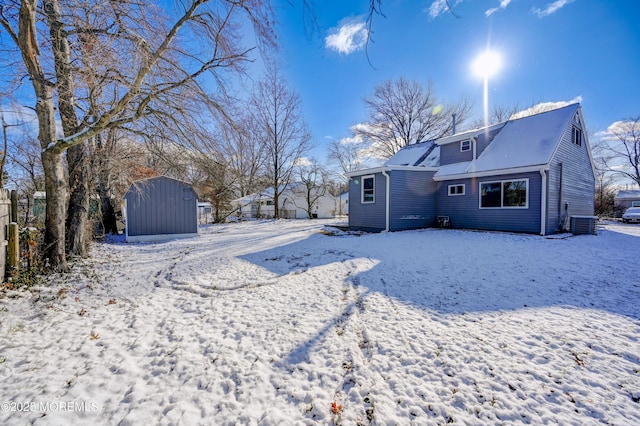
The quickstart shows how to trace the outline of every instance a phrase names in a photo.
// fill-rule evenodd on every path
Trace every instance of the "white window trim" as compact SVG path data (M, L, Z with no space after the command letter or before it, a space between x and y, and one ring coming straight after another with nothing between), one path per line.
M361 203L364 204L371 204L375 203L375 175L367 175L361 177ZM369 178L373 179L373 200L371 201L365 201L364 198L364 183L365 179L367 179Z
M530 192L529 187L529 178L513 178L515 179L510 179L487 181L479 182L478 187L478 205L479 209L486 209L490 210L501 209L529 209L529 196ZM502 206L503 201L503 194L502 194L504 182L513 182L516 181L525 181L526 185L526 199L525 206ZM490 184L493 183L501 183L501 195L500 193L501 207L482 207L482 184Z
M572 143L577 146L582 146L582 129L574 125L572 128ZM575 137L578 136L578 138Z
M448 196L460 196L465 195L466 189L466 185L464 184L457 184L453 185L448 185ZM451 188L454 187L458 187L461 186L462 188L462 192L460 193L451 193Z
M467 140L460 141L460 152L466 152L471 150L471 139ZM462 148L466 146L466 150ZM467 145L464 144L466 143Z
M640 207L640 201L632 201L631 203L631 207Z

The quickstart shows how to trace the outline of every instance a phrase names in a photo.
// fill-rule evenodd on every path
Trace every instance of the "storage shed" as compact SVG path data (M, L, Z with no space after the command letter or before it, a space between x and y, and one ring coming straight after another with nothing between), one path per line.
M197 236L197 196L191 185L165 176L159 176L134 182L125 194L126 242L135 242L159 241Z

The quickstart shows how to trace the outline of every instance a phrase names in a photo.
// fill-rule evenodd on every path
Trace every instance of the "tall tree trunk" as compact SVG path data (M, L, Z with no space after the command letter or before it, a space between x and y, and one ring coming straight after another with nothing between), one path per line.
M52 44L57 82L58 98L58 106L64 135L69 136L77 132L78 119L76 114L70 48L61 14L59 0L44 0L43 9L47 18ZM68 148L67 154L70 188L70 195L66 221L66 248L68 253L80 257L87 257L87 238L89 198L87 160L85 153L85 142Z
M67 150L67 161L69 172L70 191L69 196L68 213L66 221L66 233L67 237L66 244L67 253L74 256L83 257L87 257L87 243L90 237L88 228L89 216L89 182L87 162L86 147L85 142L72 147Z
M45 187L47 199L46 206L45 231L44 242L44 254L50 265L54 271L68 271L65 252L65 227L67 184L64 171L64 163L62 154L51 150L44 150L41 157L45 176Z
M117 234L118 232L115 211L111 197L111 188L110 161L116 149L117 132L113 128L105 132L97 135L93 138L94 142L94 149L92 155L96 180L96 187L98 195L100 199L100 212L103 229L106 234Z

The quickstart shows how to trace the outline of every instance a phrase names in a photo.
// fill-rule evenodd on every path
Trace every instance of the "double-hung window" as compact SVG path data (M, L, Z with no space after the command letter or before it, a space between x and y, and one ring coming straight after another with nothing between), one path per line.
M361 203L375 203L375 178L374 174L369 176L362 176L361 199Z
M460 151L463 152L469 151L471 148L471 140L465 140L460 142Z
M572 132L572 142L576 145L581 146L582 144L582 130L579 128L574 126Z
M518 180L508 180L488 182L480 182L480 208L528 208L528 179L522 179Z

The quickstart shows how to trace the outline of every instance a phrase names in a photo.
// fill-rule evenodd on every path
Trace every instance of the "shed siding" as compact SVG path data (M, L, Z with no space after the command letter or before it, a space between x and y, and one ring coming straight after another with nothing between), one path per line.
M548 189L548 200L546 233L552 234L569 228L569 216L581 215L590 216L594 215L595 191L595 178L589 156L587 143L584 138L585 130L575 122L568 125L550 163ZM583 138L581 147L572 142L572 130L573 124L582 129Z
M380 173L375 173L374 188L374 203L362 203L361 193L362 177L370 174L365 174L361 176L354 176L349 181L349 227L354 230L377 231L385 230L386 224L386 178Z
M438 215L449 216L452 228L475 229L531 233L540 233L541 191L541 176L539 172L534 173L516 174L482 178L453 180L441 182L438 192ZM518 179L529 178L528 197L528 208L524 209L513 208L491 209L479 209L479 183L484 182L503 180ZM465 195L448 196L448 185L465 184Z
M394 170L389 173L391 177L391 190L390 231L425 228L432 226L435 220L437 207L437 184L433 180L434 172Z
M195 192L188 184L172 179L164 177L157 177L134 183L125 196L127 209L127 235L132 236L176 234L186 234L197 233L197 196Z

